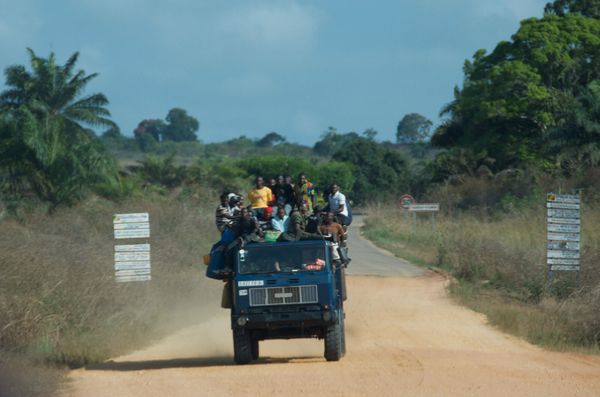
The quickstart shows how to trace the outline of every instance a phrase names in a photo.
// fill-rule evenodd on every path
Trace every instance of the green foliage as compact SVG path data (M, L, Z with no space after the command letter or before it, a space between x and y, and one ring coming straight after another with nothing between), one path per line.
M136 174L145 183L153 185L157 185L168 188L172 188L181 185L186 176L186 166L175 165L175 154L174 152L163 158L161 158L152 154L148 155L142 160L138 161L139 165L130 167L130 170Z
M465 82L462 89L455 89L455 100L443 109L442 113L451 116L437 130L432 140L433 144L444 147L456 145L479 152L484 151L497 160L496 167L500 169L525 163L545 167L556 153L548 145L548 135L569 139L578 125L572 115L578 109L586 108L585 98L590 98L591 83L600 78L598 63L600 55L600 20L573 14L568 14L561 17L549 15L542 19L529 19L522 22L519 30L509 42L500 42L489 56L482 49L475 54L472 62L467 61L464 68ZM588 143L598 138L589 135L581 144Z
M336 160L352 164L355 180L352 193L352 199L359 203L364 203L370 200L377 200L396 195L409 189L410 173L407 160L399 151L385 147L366 138L358 137L348 142L333 156Z
M276 132L271 132L267 134L266 134L263 138L259 139L256 144L259 146L264 147L270 147L281 143L286 142L286 138Z
M574 13L593 18L600 18L600 0L557 0L546 4L544 11L548 15L554 15L563 16L569 13Z
M329 157L333 155L337 152L347 143L361 137L357 133L351 132L346 134L342 134L338 133L334 127L329 127L327 131L323 133L320 140L316 142L313 148L315 153L321 156L325 156Z
M32 196L50 203L52 208L62 204L70 204L82 197L86 190L116 173L116 165L94 133L85 129L83 125L117 127L108 119L109 113L105 106L108 102L103 93L80 97L81 92L97 74L86 75L84 71L73 72L79 53L73 54L64 65L56 64L53 52L48 59L38 57L32 50L28 50L30 55L31 71L20 65L12 66L6 69L6 84L8 88L0 96L0 172L4 194L11 196Z
M430 135L431 135L432 121L417 113L411 113L404 116L397 126L396 138L398 143L405 143L403 144L423 142L429 139Z
M199 123L197 119L188 115L186 110L179 108L172 108L166 117L167 124L162 131L162 140L181 141L197 141L196 131L199 129Z

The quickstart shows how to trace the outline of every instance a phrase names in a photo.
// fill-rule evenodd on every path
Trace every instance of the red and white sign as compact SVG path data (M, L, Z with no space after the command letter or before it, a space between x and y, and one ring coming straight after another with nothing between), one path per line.
M399 203L400 207L404 209L408 209L411 205L416 203L416 201L412 196L408 194L403 194L399 199Z

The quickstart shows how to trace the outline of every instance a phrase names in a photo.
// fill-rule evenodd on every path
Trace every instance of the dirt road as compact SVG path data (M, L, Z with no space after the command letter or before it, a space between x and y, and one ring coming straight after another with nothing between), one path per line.
M445 293L446 280L437 274L426 272L379 250L360 237L353 229L351 275L348 279L349 296L346 321L348 354L339 362L328 363L322 358L324 342L315 340L261 342L261 358L255 365L233 366L228 314L225 310L215 310L215 316L178 333L147 349L90 368L73 371L70 375L71 384L65 395L70 397L133 396L296 396L366 396L600 396L600 357L547 352L486 326L484 317L450 302ZM220 290L215 286L215 307L218 303Z

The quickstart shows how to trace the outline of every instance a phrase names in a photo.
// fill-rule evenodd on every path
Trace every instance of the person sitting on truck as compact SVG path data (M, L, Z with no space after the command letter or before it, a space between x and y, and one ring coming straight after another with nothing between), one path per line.
M291 213L287 233L282 233L279 239L281 241L288 241L309 240L322 239L321 235L317 233L308 233L306 230L306 222L302 214L299 211L295 210Z
M233 219L240 217L241 209L243 206L242 197L233 193L229 195L229 216Z
M335 217L332 212L328 212L325 216L323 223L319 228L320 232L324 235L331 235L334 242L338 243L342 243L346 238L346 234L343 228L340 224L335 221Z
M264 232L269 230L273 230L272 223L273 216L272 209L274 207L266 207L264 211L263 218L259 220L259 228Z
M323 217L322 208L318 205L313 208L313 214L309 215L306 220L306 231L310 233L317 233L320 227L323 222Z
M288 231L289 219L288 215L286 215L286 211L284 207L278 207L276 216L272 218L271 223L274 230L284 233Z
M295 203L295 197L293 188L290 184L286 182L286 178L282 175L279 175L277 179L277 184L275 188L275 193L277 206L281 206L285 208L285 212L287 216L289 216Z
M310 182L308 180L304 173L300 173L298 177L298 183L294 189L295 194L298 208L301 209L305 206L307 207L309 212L311 212L315 205L315 194L316 190L313 184Z
M215 213L215 222L219 232L223 233L226 227L230 226L232 222L232 219L229 213L229 208L228 199L229 193L225 192L220 195L220 205L216 208Z
M264 180L262 176L258 176L256 179L256 187L248 193L248 197L250 201L250 204L253 215L256 219L261 219L264 214L264 209L267 208L272 201L272 194L271 189L264 184Z
M239 218L233 227L234 228L235 236L245 242L260 242L263 234L257 222L254 218L251 211L247 207L243 207Z

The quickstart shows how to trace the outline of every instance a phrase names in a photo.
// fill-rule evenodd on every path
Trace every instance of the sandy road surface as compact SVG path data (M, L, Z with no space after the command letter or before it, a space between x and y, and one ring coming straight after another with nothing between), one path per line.
M546 352L517 339L503 334L486 325L482 316L452 303L445 295L445 281L441 276L423 271L405 262L391 257L358 236L358 230L353 231L351 275L348 279L349 296L346 323L348 354L339 362L328 363L322 358L324 342L315 340L261 342L261 358L257 363L244 366L233 366L230 330L226 310L215 310L215 316L169 337L152 347L91 368L74 371L70 374L71 383L65 395L70 397L97 396L256 396L260 395L297 396L416 396L600 396L600 357ZM215 287L215 307L218 303L220 291Z

